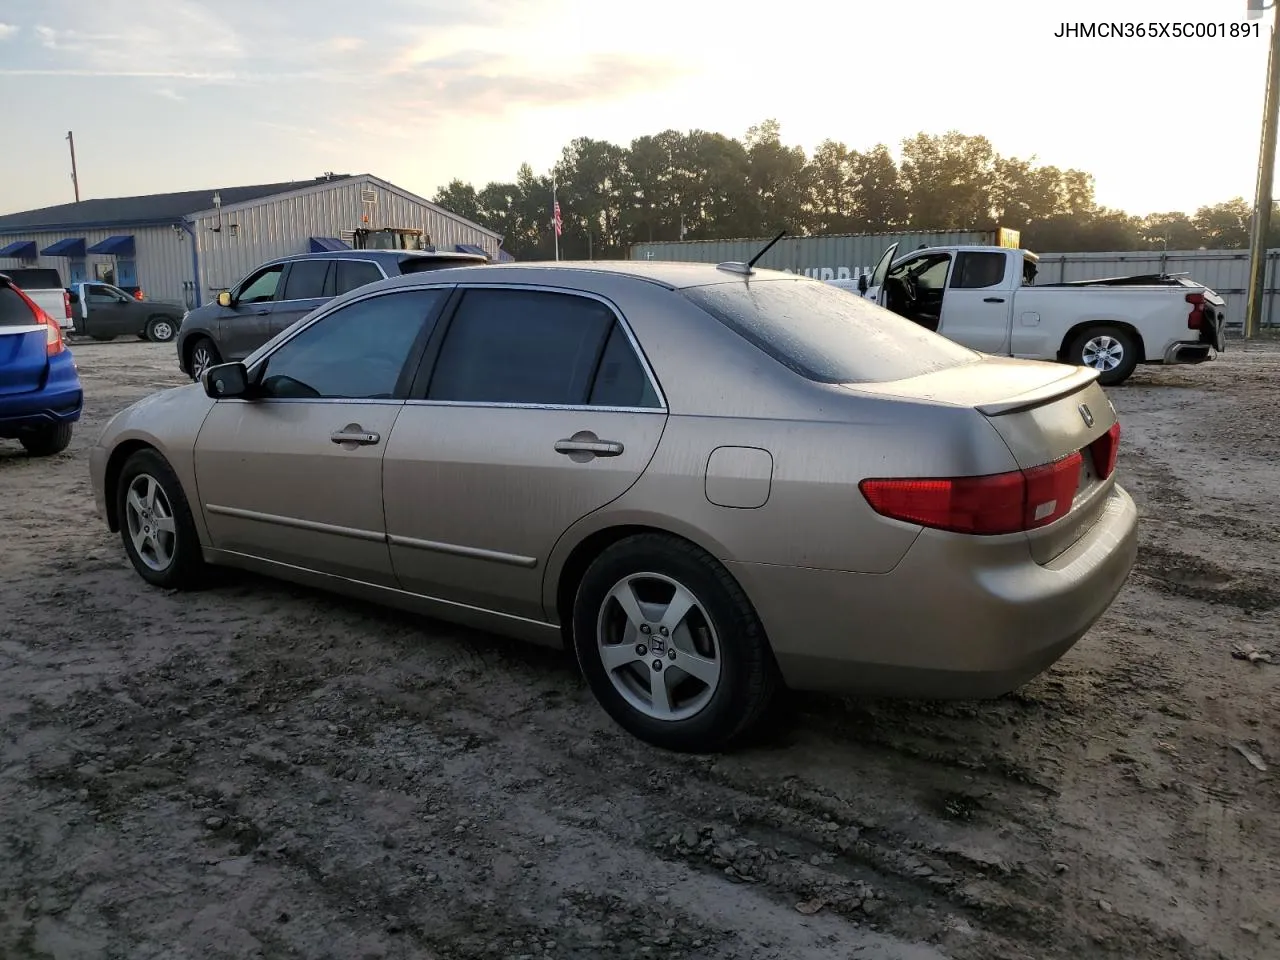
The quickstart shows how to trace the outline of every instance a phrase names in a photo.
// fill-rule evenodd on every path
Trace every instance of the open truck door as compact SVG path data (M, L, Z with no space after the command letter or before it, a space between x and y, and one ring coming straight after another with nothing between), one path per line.
M878 262L870 277L869 284L863 296L880 304L880 295L884 280L891 266L899 245L896 241L888 247Z

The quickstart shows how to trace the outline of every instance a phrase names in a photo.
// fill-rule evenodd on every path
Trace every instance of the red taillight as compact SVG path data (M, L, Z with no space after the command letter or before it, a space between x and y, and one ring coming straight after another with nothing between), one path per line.
M1051 524L1069 513L1078 487L1082 455L1076 452L1049 464L1027 470L979 477L865 480L858 486L876 513L895 519L937 529L976 535L994 535L1022 532Z
M1201 329L1203 323L1204 315L1203 307L1205 298L1203 294L1197 293L1190 293L1185 296L1186 302L1192 305L1192 309L1189 314L1187 323L1189 329L1197 330Z
M32 314L34 323L45 326L46 330L47 356L53 356L59 354L66 348L59 323L51 317L23 291L16 287L10 287L26 304Z
M1105 479L1111 475L1114 470L1117 460L1121 431L1120 422L1116 421L1108 431L1091 444L1094 466L1101 479Z
M140 301L144 301L144 295L142 290L138 289L134 294L134 299Z
M70 295L68 291L64 290L62 295L63 299L63 303L64 317L68 319L72 318Z

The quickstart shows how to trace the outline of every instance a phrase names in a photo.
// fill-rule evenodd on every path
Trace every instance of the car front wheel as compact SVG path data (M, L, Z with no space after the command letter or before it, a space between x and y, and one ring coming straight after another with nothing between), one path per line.
M217 348L212 341L205 337L200 337L190 350L190 372L193 380L199 381L205 370L220 363L221 359Z
M189 505L176 474L162 456L154 450L141 450L130 456L123 467L116 488L116 505L121 535L126 552L136 572L151 584L172 589L183 589L197 585L204 567L200 545Z
M713 557L689 542L663 534L644 534L624 539L606 549L590 566L579 585L573 609L573 637L576 656L597 700L622 728L656 746L682 751L709 752L723 749L744 735L763 715L779 685L777 669L762 626L742 588Z
M146 338L154 342L166 343L172 341L176 333L173 321L166 317L155 317L148 321L146 329Z

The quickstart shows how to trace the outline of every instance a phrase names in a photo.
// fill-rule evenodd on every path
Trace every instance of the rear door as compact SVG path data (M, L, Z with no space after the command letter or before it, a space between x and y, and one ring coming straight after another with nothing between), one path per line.
M28 303L4 281L0 281L0 396L7 396L39 390L44 382L47 364L48 329L37 322Z
M577 520L622 495L641 475L655 451L666 421L665 405L621 315L606 301L574 292L508 287L463 288L455 312L428 351L429 360L391 435L384 464L384 501L392 561L401 586L412 591L527 618L543 619L542 584L545 561L560 536Z
M999 251L958 251L941 307L939 333L972 349L991 354L1007 354L1009 347L1009 330L1016 277L1012 274L1020 259Z
M326 287L333 269L333 261L322 258L309 258L294 261L289 264L283 282L282 294L272 307L270 318L270 335L274 337L326 302L331 297L326 295Z

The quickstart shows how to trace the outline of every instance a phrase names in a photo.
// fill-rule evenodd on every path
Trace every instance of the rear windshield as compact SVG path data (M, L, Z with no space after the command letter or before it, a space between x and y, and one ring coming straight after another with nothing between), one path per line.
M15 285L24 290L40 290L59 289L63 287L60 275L55 269L47 268L26 268L8 269L0 268L0 272L9 277Z
M824 283L800 279L717 284L680 291L691 301L777 361L810 380L831 383L881 382L903 379L975 361L979 355L849 292Z
M452 258L445 256L438 256L434 257L407 257L400 261L399 267L401 274L405 275L428 271L472 265L480 265L484 262L475 258L465 257Z
M15 291L4 285L0 285L0 327L27 326L34 324L36 320L29 306Z

